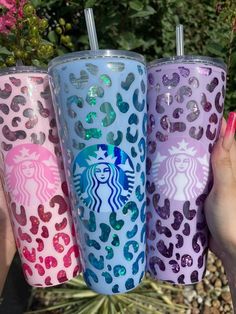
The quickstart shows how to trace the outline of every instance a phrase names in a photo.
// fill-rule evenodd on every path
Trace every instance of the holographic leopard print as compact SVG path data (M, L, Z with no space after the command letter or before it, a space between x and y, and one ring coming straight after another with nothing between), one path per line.
M217 138L223 109L225 84L225 72L220 68L213 66L205 66L201 64L169 64L150 67L148 71L148 145L147 172L147 269L154 278L181 284L191 284L201 280L204 276L208 242L207 238L208 232L204 216L203 205L211 184L211 179L209 171L209 160L213 145Z
M147 119L146 108L146 71L143 64L134 60L110 58L105 58L78 60L74 62L67 62L61 66L52 67L51 72L53 89L55 93L55 107L60 127L60 133L65 159L65 165L69 180L74 209L73 213L81 243L84 277L88 286L100 293L109 294L122 293L128 291L138 285L144 275L145 265L145 220L146 198L145 194L146 130Z

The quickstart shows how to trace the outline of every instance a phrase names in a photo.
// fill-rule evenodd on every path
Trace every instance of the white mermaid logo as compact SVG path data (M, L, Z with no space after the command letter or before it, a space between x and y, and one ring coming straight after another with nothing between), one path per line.
M159 151L153 163L153 173L155 178L157 178L157 185L167 197L177 201L184 201L195 197L204 190L207 182L209 171L209 162L205 153L203 157L196 157L197 152L193 147L189 147L189 144L183 139L182 141L177 143L177 146L173 146L168 149L168 155L161 155Z
M134 171L132 163L128 156L122 151L116 147L115 150L112 145L108 145L95 145L88 148L83 152L83 158L80 153L76 158L74 170L74 183L76 191L79 197L83 202L87 206L92 210L98 212L106 212L115 211L122 207L127 201L133 189L134 181ZM82 159L84 163L82 166Z

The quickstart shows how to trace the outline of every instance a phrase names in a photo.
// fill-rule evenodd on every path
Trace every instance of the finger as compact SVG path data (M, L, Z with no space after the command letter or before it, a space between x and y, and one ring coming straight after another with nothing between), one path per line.
M223 117L221 122L220 133L219 137L224 137L224 136L226 129L227 124L225 118Z
M213 173L214 182L214 186L217 188L226 188L231 185L235 182L235 177L234 179L232 164L231 160L230 151L226 150L223 146L224 137L220 137L214 146L214 148L211 157L211 162Z
M223 139L223 141L222 145L225 150L230 151L231 148L234 142L235 129L236 125L236 113L234 112L230 112L227 120L227 124Z

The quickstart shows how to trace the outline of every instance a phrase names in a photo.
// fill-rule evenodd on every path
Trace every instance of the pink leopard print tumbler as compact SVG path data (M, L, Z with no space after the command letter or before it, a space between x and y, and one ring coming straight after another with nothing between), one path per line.
M75 232L70 211L68 193L63 166L59 141L46 71L31 67L19 67L8 69L0 73L0 132L1 172L2 179L6 193L15 238L26 280L30 285L44 287L60 284L76 276L80 271L79 249L76 243Z
M148 68L148 147L147 170L147 270L154 278L180 284L192 284L201 280L205 272L205 265L208 247L208 231L205 219L203 205L211 187L210 156L214 144L217 139L222 118L226 84L226 72L224 63L211 58L204 57L184 56L158 60L151 63Z

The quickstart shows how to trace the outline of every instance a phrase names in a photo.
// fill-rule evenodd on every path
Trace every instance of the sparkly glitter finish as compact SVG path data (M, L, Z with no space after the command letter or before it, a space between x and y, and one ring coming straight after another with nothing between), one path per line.
M61 152L47 75L45 71L36 68L26 67L17 67L0 73L0 153L1 157L0 168L0 173L3 180L15 237L25 277L28 283L33 286L45 287L59 284L76 276L81 270L78 248L74 250L76 254L69 256L68 252L73 246L77 247L69 204L65 175L62 165ZM78 99L68 99L68 109L74 106L74 102L78 103ZM69 114L74 117L72 110Z
M209 168L210 153L219 133L219 127L223 111L225 84L225 69L223 64L215 62L211 59L186 56L151 63L148 72L148 146L147 171L147 270L154 278L178 284L192 284L202 279L205 272L205 264L208 244L207 240L208 232L203 209L204 203L212 184Z
M54 103L60 128L59 132L63 148L64 161L73 203L73 213L82 248L83 268L84 277L87 285L99 293L108 294L123 293L137 286L143 277L145 268L145 219L146 199L145 195L146 131L147 118L146 109L146 70L141 58L135 59L136 54L126 53L111 58L111 50L108 55L97 56L97 52L80 53L71 55L68 59L64 58L53 61L49 71L51 76L52 89L54 93Z

